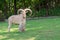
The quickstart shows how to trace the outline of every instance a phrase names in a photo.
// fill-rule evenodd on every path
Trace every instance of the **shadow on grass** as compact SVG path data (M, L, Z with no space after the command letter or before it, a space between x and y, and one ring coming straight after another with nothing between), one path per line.
M0 40L55 40L56 37L56 40L58 39L59 40L60 38L59 39L60 35L59 37L60 34L56 33L55 35L55 32L52 30L39 30L42 28L37 27L35 28L27 28L25 32L13 31L9 32L11 33L6 32L2 32L4 31L0 32ZM58 34L58 35L57 36L57 34Z
M27 30L29 31L21 32L13 32L7 33L9 32L4 32L0 33L0 40L27 40L33 37L34 37L39 34L38 31L39 30Z
M40 28L34 28L36 29L31 29L27 30L24 32L16 32L16 31L8 33L9 32L1 32L0 35L0 40L42 40L40 39L45 40L45 39L48 40L45 38L51 38L49 39L53 38L53 33L54 35L53 31L47 30L40 30ZM48 35L49 35L49 36L48 37Z

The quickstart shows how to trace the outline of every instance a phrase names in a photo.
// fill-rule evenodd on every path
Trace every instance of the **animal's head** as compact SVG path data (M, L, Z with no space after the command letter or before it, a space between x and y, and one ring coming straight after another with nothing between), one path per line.
M32 14L32 10L28 8L24 9L19 9L17 13L20 14L20 13L23 14L24 19L26 16L26 14L29 10L31 14L30 15Z

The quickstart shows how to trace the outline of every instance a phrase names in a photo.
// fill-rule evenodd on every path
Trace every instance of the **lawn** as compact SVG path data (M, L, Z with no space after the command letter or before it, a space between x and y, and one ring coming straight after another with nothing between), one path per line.
M9 30L7 30L8 24L7 22L0 22L0 40L60 40L60 17L55 17L57 18L53 17L52 18L48 17L50 18L40 18L37 20L27 20L26 27L26 31L24 32L19 32L18 29L18 25L12 25L10 33L6 32Z

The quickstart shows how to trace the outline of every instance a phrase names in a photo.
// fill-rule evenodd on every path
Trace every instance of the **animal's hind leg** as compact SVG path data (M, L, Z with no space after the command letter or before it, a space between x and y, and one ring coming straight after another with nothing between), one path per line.
M12 24L10 21L8 24L8 32L10 32L10 28Z

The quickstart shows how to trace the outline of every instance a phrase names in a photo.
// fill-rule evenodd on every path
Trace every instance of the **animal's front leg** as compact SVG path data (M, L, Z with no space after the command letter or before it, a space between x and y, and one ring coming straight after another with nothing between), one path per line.
M23 23L22 22L23 27L22 31L25 31L25 25L27 24Z
M25 31L25 24L24 23L20 23L19 26L19 31L21 32Z
M20 23L19 26L19 30L21 33L22 29L22 23Z

